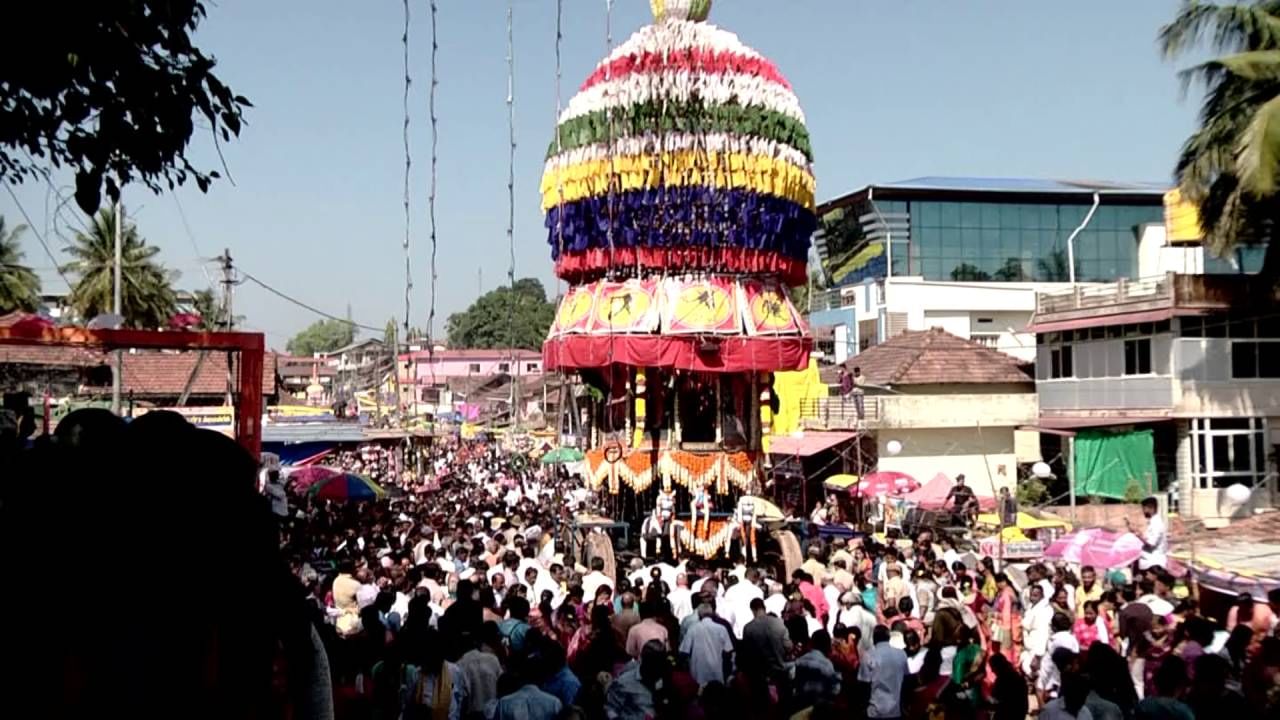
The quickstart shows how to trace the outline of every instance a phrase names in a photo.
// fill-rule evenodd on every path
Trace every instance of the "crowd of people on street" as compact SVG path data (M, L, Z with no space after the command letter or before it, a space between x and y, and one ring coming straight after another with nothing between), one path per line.
M12 625L0 697L44 704L35 714L68 715L107 710L215 717L462 718L952 718L1117 720L1224 716L1239 720L1280 716L1280 592L1265 602L1243 594L1222 619L1204 617L1190 587L1147 554L1137 567L1113 570L1034 563L1022 570L963 552L954 539L924 531L911 538L809 540L801 567L791 569L689 559L676 563L567 556L561 531L590 495L570 474L482 442L445 441L431 448L428 464L442 475L435 490L365 503L321 501L291 493L283 513L257 493L255 462L231 440L160 411L126 425L107 412L76 412L28 450L6 449L0 529L16 587L38 590L5 594ZM53 478L64 491L53 514L48 493L21 479ZM127 478L104 480L105 467L128 468Z

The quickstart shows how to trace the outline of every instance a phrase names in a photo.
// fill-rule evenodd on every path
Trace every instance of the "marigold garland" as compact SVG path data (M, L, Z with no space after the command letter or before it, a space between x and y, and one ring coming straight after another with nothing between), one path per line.
M713 488L716 494L726 495L732 487L742 492L753 492L755 485L755 473L757 454L745 451L704 453L676 450L664 450L659 453L656 469L659 476L668 478L674 483L691 490L703 486ZM586 451L589 487L594 490L607 486L610 493L616 494L624 484L635 492L642 493L650 488L655 479L651 451L638 450L624 454L617 462L609 463L602 447Z

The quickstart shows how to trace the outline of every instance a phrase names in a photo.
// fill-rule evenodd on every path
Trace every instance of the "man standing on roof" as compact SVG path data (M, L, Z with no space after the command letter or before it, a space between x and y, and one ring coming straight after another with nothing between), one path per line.
M865 378L861 372L860 367L855 366L851 377L852 387L850 392L852 395L858 420L861 421L865 419L865 407L864 392Z

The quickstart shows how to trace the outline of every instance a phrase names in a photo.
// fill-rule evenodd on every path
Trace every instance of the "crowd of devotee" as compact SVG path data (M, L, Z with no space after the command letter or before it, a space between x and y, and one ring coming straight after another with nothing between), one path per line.
M570 552L562 530L591 498L577 477L481 442L442 441L430 450L429 464L442 478L434 490L365 502L323 501L288 491L284 508L258 494L255 462L231 440L160 411L126 425L107 412L79 411L29 447L6 446L0 528L15 591L4 594L10 623L2 696L19 716L119 712L217 717L424 718L997 718L1270 718L1280 716L1280 597L1239 596L1220 617L1201 614L1196 587L1169 573L1154 547L1133 567L1108 570L1037 562L1006 569L926 530L911 538L808 540L801 566L791 569L693 558L655 562L620 553L618 564Z

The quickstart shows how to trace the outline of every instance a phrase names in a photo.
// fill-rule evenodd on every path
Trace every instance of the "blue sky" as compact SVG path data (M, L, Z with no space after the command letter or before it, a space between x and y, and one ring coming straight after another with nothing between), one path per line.
M1198 97L1181 98L1175 66L1161 60L1155 44L1156 30L1176 12L1177 0L1079 0L1071 4L1002 0L718 0L710 18L774 60L797 89L814 140L819 199L831 198L865 184L928 175L1014 176L1147 180L1168 179L1179 147L1193 125ZM188 289L208 286L202 259L229 247L238 265L277 288L324 309L379 327L404 309L401 3L386 0L219 0L196 39L218 59L221 78L254 102L240 139L223 149L235 183L220 182L205 196L193 187L159 197L140 187L126 189L127 210ZM439 0L439 150L437 334L443 332L444 318L475 300L480 270L485 291L507 281L506 3L501 0ZM516 276L537 276L555 292L536 188L555 116L554 0L515 0L516 198ZM429 241L427 225L429 25L426 0L411 0L411 94L413 324L425 327L429 301ZM605 0L564 0L563 102L606 52ZM237 310L277 348L315 317L247 284L237 289ZM70 217L58 223L46 184L29 183L16 189L22 204L58 254ZM613 16L614 43L622 41L650 17L645 0L616 0ZM24 250L52 291L63 286L33 234L27 233ZM217 161L207 137L194 140L193 155L206 164ZM22 218L7 193L0 195L0 212L13 224Z

